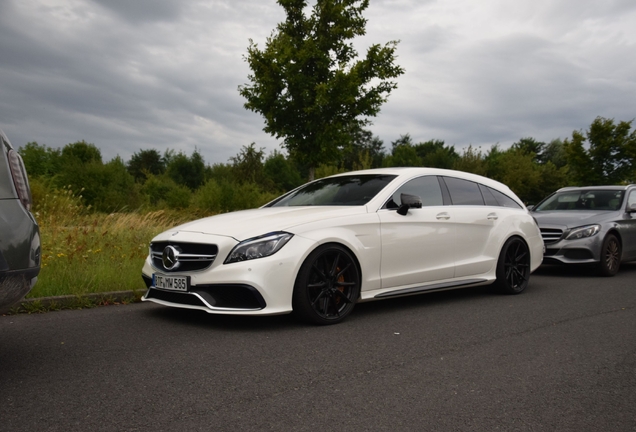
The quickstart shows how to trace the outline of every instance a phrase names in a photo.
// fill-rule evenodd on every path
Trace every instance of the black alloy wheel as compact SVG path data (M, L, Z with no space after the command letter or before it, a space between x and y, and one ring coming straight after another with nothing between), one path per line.
M335 324L343 320L352 311L360 293L360 276L358 266L353 256L344 248L338 245L331 244L321 246L311 253L302 265L295 284L292 302L294 314L306 321L321 325Z
M613 234L608 234L604 240L602 246L599 267L599 271L601 275L610 277L616 275L619 269L621 260L621 246L617 237Z
M502 292L508 294L518 294L524 291L528 284L530 273L530 255L528 247L524 241L518 237L511 237L504 245L500 253L496 271L496 287Z

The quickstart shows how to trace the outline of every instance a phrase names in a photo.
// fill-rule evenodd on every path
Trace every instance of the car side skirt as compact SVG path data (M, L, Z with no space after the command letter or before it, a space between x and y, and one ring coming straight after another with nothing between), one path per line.
M395 290L381 293L374 296L373 299L379 299L419 294L426 292L448 290L473 286L485 285L493 282L493 280L483 279L468 279L460 281L447 282L428 285Z

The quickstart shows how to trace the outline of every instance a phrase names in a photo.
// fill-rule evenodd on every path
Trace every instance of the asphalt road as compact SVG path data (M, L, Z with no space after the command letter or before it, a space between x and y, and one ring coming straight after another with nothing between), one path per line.
M178 310L145 303L84 310L0 317L0 431L381 431L636 431L636 264L626 265L615 278L601 278L580 269L545 268L534 274L526 292L517 296L497 295L482 287L357 305L349 319L342 324L321 328L300 324L288 316L254 318L213 316L202 312Z

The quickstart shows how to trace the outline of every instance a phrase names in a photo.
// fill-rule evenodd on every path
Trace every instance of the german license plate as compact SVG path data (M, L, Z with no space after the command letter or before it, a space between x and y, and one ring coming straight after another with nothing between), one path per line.
M153 283L152 285L156 288L160 289L177 291L181 291L185 292L189 290L189 276L170 276L159 274L153 274Z

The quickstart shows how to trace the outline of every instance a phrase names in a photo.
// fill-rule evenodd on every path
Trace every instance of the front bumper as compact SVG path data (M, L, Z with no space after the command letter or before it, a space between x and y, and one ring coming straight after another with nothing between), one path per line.
M261 294L253 287L247 285L231 284L219 285L221 284L214 284L193 286L188 292L181 292L158 289L152 285L152 279L142 275L148 289L147 293L143 296L143 300L151 301L162 304L177 304L185 306L196 306L205 309L221 311L235 311L239 310L252 311L262 310L266 307L266 303Z
M547 264L595 264L600 262L600 259L603 237L600 233L588 238L573 240L561 240L555 243L547 244L543 262Z
M141 300L174 307L203 310L213 314L256 315L274 315L292 312L292 296L296 276L303 261L315 245L315 241L295 236L283 248L273 255L268 257L228 264L223 263L232 245L219 245L220 252L213 264L205 270L188 272L173 272L169 275L190 276L190 291L184 292L158 289L152 285L152 273L169 274L164 271L155 268L148 257L141 272L148 290Z

